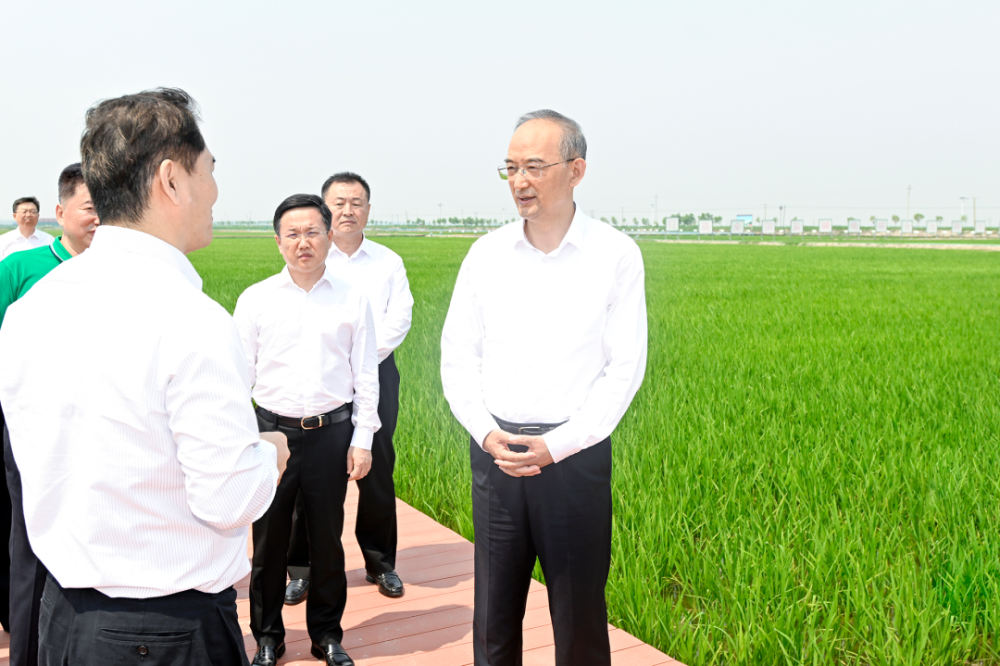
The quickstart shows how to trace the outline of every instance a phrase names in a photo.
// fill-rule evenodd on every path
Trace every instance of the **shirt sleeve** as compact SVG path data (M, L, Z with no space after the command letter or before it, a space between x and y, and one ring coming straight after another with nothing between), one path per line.
M468 255L460 269L442 333L441 348L441 374L444 393L454 415L480 446L491 431L497 429L498 425L484 403L482 384L482 363L484 328L472 285L470 262Z
M171 341L165 361L168 374L165 405L180 464L184 473L187 502L194 516L217 529L230 529L248 525L261 517L272 502L278 477L275 447L261 441L249 396L245 360L236 330L227 312L213 308L177 325L177 330L163 339Z
M352 421L355 427L351 445L355 447L368 450L372 449L373 435L380 428L381 424L378 414L379 391L378 364L378 348L372 311L367 298L361 295L358 321L355 329L353 343L350 357L354 388Z
M581 408L563 425L543 436L555 463L569 456L602 441L610 435L624 414L642 383L647 357L647 317L644 286L644 267L640 250L636 246L633 252L624 254L615 274L618 287L616 297L609 307L608 317L603 337L603 347L607 362L603 375L596 380Z
M398 347L402 344L411 326L412 316L412 309L414 301L410 290L405 267L401 259L396 257L396 265L390 279L390 288L385 316L378 324L376 328L376 334L378 342L378 359L381 363Z
M233 321L236 327L244 358L248 369L249 381L248 387L252 388L256 381L256 362L258 346L258 334L256 322L250 311L251 306L245 297L246 291L238 299L234 310Z
M17 286L15 277L9 265L4 262L0 261L0 326L6 314L7 309L17 298Z

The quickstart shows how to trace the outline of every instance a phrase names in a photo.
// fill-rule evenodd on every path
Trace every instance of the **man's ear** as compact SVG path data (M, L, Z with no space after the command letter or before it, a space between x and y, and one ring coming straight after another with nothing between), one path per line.
M177 180L182 166L170 159L165 159L160 164L155 175L153 187L176 205L181 205L181 198L179 193Z
M572 172L572 176L570 184L571 187L576 187L582 180L585 174L587 164L585 160L581 158L578 158L571 163Z
M56 216L56 220L60 227L64 227L64 219L63 221L65 209L61 205L57 203L55 212Z

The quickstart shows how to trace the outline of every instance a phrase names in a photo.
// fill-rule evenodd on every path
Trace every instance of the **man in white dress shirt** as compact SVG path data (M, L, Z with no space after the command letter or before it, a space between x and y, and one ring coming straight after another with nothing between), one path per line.
M605 596L611 549L611 434L643 381L647 341L643 261L637 245L625 235L583 214L574 202L574 190L586 173L586 143L578 123L551 110L526 114L519 121L499 176L507 181L522 219L475 241L460 269L442 336L442 376L444 392L456 417L471 434L475 544L475 600L473 634L475 664L498 666L521 664L523 619L531 573L537 555L545 575L555 638L556 665L610 665Z
M267 510L289 453L281 435L259 433L250 401L246 363L233 321L224 309L201 292L201 280L185 254L208 245L212 236L212 207L218 195L212 158L199 131L192 98L180 90L160 89L100 102L88 111L81 149L84 178L102 222L87 252L54 268L8 309L0 332L1 348L64 349L68 325L87 334L86 354L8 355L0 379L0 396L21 478L24 519L32 548L50 572L43 593L39 623L40 665L136 663L247 665L233 586L251 571L246 555L247 527Z
M258 645L254 666L273 666L285 651L282 613L291 522L297 496L301 495L311 568L311 588L306 607L307 628L312 641L311 653L331 666L346 666L354 664L343 648L342 617L348 594L342 538L347 481L363 479L371 467L372 438L378 429L378 349L372 314L365 294L333 276L324 264L332 242L331 212L319 196L303 194L290 196L278 206L274 216L275 240L287 265L280 273L249 287L239 298L233 315L246 353L260 430L276 430L287 435L291 457L271 507L253 526L253 570L250 583L251 629Z
M37 229L40 211L40 205L36 197L25 197L15 200L13 206L14 218L17 224L17 228L0 235L0 260L16 252L53 244L54 237Z
M413 301L402 259L392 250L365 237L364 233L371 210L369 184L356 173L340 172L326 179L320 191L332 214L333 245L327 259L327 269L336 277L355 286L365 293L372 308L378 345L380 395L377 409L381 426L374 436L372 450L373 463L370 473L358 482L359 496L355 534L364 557L368 583L377 584L382 595L400 598L404 593L403 584L395 570L397 541L396 500L393 476L395 457L393 438L398 416L400 376L395 361L394 350L400 346L410 329ZM308 543L303 522L296 518L293 523L288 570L290 581L286 589L285 604L296 604L306 596L309 572Z

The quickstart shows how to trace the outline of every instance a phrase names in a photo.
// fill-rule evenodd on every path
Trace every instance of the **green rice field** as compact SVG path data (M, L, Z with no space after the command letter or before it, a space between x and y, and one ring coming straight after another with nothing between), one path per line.
M607 592L611 622L687 664L1000 664L1000 257L992 252L859 248L641 243L646 265L650 348L645 382L614 436L614 561ZM455 276L472 239L388 238L378 238L404 258L415 300L413 329L396 355L403 383L397 435L397 488L399 497L464 535L473 538L467 435L451 415L439 383L439 340ZM244 287L278 271L283 264L271 238L221 238L191 258L205 280L205 291L231 310Z

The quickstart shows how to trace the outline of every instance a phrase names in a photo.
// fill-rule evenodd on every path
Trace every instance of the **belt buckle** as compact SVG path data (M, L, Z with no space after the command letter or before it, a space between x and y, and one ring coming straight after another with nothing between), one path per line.
M522 435L535 436L540 436L544 434L542 428L538 426L526 426L518 428L518 434Z
M323 419L324 415L320 415L311 417L303 417L300 421L300 427L305 430L317 429L323 426ZM304 423L308 419L318 419L318 424L314 426L308 426Z

